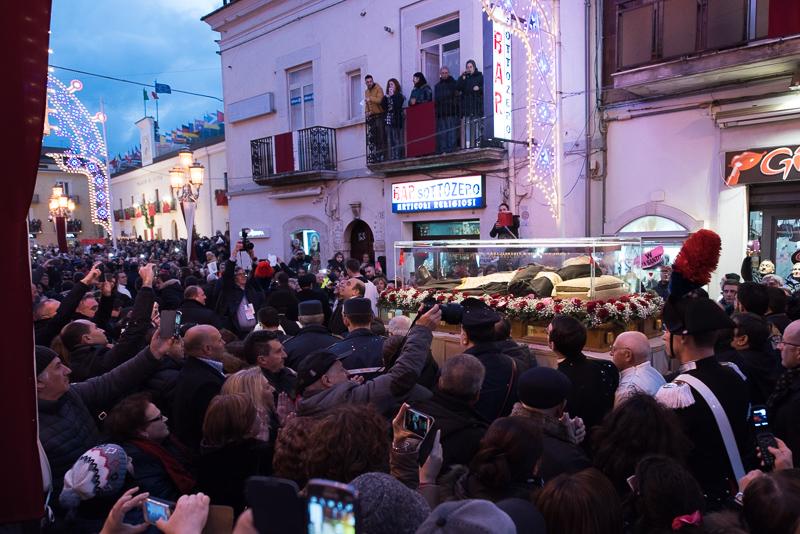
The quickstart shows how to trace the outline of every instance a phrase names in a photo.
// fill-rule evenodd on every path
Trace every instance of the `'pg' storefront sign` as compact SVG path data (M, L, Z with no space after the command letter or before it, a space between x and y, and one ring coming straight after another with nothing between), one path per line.
M410 213L430 211L485 208L485 178L481 175L441 179L396 183L392 185L392 213Z
M726 152L726 184L731 185L796 180L800 180L800 145L774 147L751 149L735 152Z

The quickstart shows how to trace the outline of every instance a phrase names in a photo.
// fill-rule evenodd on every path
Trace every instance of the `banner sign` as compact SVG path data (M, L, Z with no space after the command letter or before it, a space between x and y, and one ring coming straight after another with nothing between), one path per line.
M470 176L410 182L404 182L392 184L392 213L413 213L417 212L466 209L485 208L485 178L481 175Z
M512 80L512 45L511 41L512 35L510 28L504 24L492 23L492 79L493 123L493 137L500 139L513 139L512 115L513 103Z
M726 153L725 161L726 167L726 185L732 185L754 183L762 183L792 180L800 180L800 145L774 147L753 149L742 151Z

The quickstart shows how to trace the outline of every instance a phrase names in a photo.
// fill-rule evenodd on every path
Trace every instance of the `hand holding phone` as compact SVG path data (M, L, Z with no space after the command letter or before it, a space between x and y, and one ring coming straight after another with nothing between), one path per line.
M420 438L425 438L434 423L434 418L419 411L409 407L405 412L404 423L404 428Z
M160 314L159 336L164 339L179 337L182 314L180 311L174 310L162 310Z
M143 508L144 518L145 522L154 526L159 519L168 520L171 515L175 505L175 503L151 497L148 497L142 506Z
M356 534L358 530L358 491L351 485L320 479L311 479L306 489L307 495L307 506L308 526L307 531L311 534L320 534L334 531L338 534Z
M752 408L751 421L755 431L758 452L765 470L770 472L775 466L775 456L768 450L771 448L778 449L778 444L773 435L769 430L766 406L757 405Z

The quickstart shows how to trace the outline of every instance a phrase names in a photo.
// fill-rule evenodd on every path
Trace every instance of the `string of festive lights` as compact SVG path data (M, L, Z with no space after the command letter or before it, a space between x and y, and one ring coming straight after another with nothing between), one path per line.
M81 80L72 80L68 87L51 74L48 74L47 103L48 124L51 132L67 138L71 146L64 152L48 153L62 171L72 174L84 174L88 180L91 219L93 223L100 225L110 234L112 233L111 220L111 207L108 172L105 162L106 158L106 147L97 125L107 118L101 113L91 114L75 94L84 88ZM49 121L51 117L55 120L54 124Z
M491 22L506 26L523 45L526 53L526 94L527 104L525 109L528 170L528 182L543 194L551 214L556 221L560 221L560 184L558 154L558 134L559 114L557 99L557 38L553 22L555 5L545 6L541 0L481 0L482 8Z

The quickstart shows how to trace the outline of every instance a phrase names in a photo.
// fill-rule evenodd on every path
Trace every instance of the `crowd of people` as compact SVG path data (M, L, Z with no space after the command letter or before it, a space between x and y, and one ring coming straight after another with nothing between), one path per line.
M391 78L386 82L385 89L368 74L364 78L366 86L364 104L369 140L374 149L373 161L395 160L405 158L406 141L405 137L406 117L404 106L409 108L430 102L434 104L431 117L420 117L419 123L435 118L436 125L435 136L437 153L448 153L463 148L478 146L482 135L482 118L484 114L484 79L474 60L467 60L463 74L454 79L446 65L439 69L439 79L432 89L423 72L416 72L412 77L412 88L407 97L404 93L401 84L396 78Z
M638 331L617 336L607 361L585 356L586 325L569 316L556 316L548 327L549 346L557 358L557 367L539 366L529 346L512 339L509 319L476 298L462 301L460 340L463 352L437 363L432 354L433 334L443 317L440 306L423 307L414 319L397 315L385 325L377 318L377 297L386 286L385 264L336 254L322 272L310 273L302 250L288 262L260 260L246 242L230 243L222 236L207 240L199 260L187 258L181 242L130 241L117 250L99 244L67 253L43 249L32 255L36 379L43 474L47 495L43 524L46 532L111 533L154 531L181 533L211 531L244 533L290 531L299 507L255 504L247 482L254 476L274 477L299 490L319 479L341 483L358 495L355 517L360 533L700 533L794 533L800 526L800 472L793 467L792 451L800 450L800 313L780 307L778 295L760 282L741 282L719 302L710 300L684 262L677 260L664 313L664 341L679 376L663 376L650 364L650 341ZM153 497L171 503L171 517L144 525L143 504ZM752 406L764 406L775 441L762 442L764 427L750 425ZM311 532L355 532L341 525ZM424 433L407 421L428 421Z

